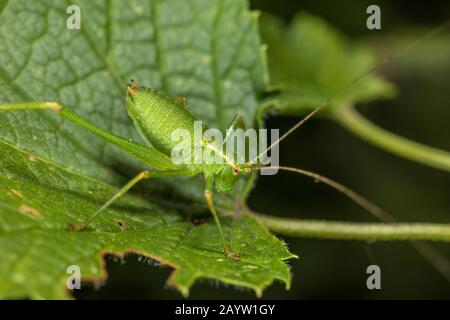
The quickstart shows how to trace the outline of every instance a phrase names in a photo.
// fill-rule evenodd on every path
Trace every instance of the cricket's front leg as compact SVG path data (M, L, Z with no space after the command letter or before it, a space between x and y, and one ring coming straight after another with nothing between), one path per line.
M206 183L204 194L207 204L209 209L212 214L218 229L224 248L224 253L227 257L235 260L239 260L240 256L238 253L234 253L226 242L224 234L219 218L213 199L213 183L214 181L212 177L205 177Z

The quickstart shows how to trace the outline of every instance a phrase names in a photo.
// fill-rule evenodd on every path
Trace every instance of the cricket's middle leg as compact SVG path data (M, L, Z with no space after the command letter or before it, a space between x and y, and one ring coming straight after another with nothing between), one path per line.
M189 173L175 170L165 171L149 170L145 170L138 174L124 186L109 200L105 204L92 214L80 224L73 224L69 225L69 230L74 231L79 231L85 229L94 218L114 203L118 199L130 190L135 185L142 180L152 177L179 176L177 175L187 175Z
M74 231L79 231L85 229L94 218L103 211L109 207L112 203L118 199L127 192L135 185L142 180L150 177L150 171L142 171L137 175L118 191L115 195L96 211L92 214L80 224L69 224L69 230Z

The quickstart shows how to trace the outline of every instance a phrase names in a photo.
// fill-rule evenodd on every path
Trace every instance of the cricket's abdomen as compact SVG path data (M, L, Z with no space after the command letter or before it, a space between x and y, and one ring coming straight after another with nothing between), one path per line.
M161 92L147 88L143 88L132 95L128 94L127 105L129 114L139 131L157 149L169 156L173 148L176 144L172 139L172 133L178 129L185 129L194 138L194 121L196 120L187 108L175 102L175 100Z

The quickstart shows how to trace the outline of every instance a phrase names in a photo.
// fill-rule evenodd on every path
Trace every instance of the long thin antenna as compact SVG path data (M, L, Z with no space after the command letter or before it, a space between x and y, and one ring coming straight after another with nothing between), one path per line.
M388 55L379 61L366 71L354 79L350 83L333 95L327 98L325 101L312 111L305 117L298 122L286 132L276 141L270 145L267 149L261 152L256 158L252 160L252 164L256 161L286 138L301 126L313 116L326 106L337 97L341 96L354 86L358 82L382 66L383 66L390 62L395 57L404 53L408 51L422 42L438 34L446 29L450 26L450 19L425 34L425 35L414 41L404 46L398 48L394 50Z
M297 168L282 166L262 166L260 167L254 167L253 170L277 169L297 173L312 178L316 181L322 182L345 195L366 210L382 221L387 222L396 222L396 219L375 204L363 197L351 189L331 179L310 171ZM425 258L449 283L450 281L450 265L446 256L427 243L421 242L410 242L411 246L415 248L421 256Z
M395 219L390 215L382 209L370 201L349 188L336 181L316 173L302 169L292 167L282 166L269 166L265 167L260 167L256 170L264 170L275 169L287 171L296 173L305 176L309 177L315 180L323 183L340 192L349 198L363 208L372 214L376 217L383 221L394 221Z

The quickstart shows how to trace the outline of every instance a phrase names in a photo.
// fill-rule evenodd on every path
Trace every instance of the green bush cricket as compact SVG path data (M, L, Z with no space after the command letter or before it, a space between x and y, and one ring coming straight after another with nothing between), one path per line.
M149 165L153 169L140 172L124 186L109 200L80 224L69 224L69 229L73 231L80 231L86 228L95 217L106 209L135 185L142 180L154 177L185 176L195 176L203 173L205 180L204 198L218 228L223 247L223 252L228 258L239 259L239 253L232 251L225 238L213 198L213 190L230 192L237 181L243 176L252 174L256 171L272 169L282 170L303 175L324 183L342 193L374 215L382 220L390 220L390 216L377 206L350 189L337 182L313 172L301 169L282 166L267 166L257 161L271 149L287 137L328 104L332 100L352 87L355 83L371 73L379 67L389 62L393 55L388 59L384 59L366 72L356 78L340 92L329 98L299 121L277 140L264 150L255 158L244 164L237 162L222 150L214 149L226 162L222 164L208 163L175 164L171 156L171 152L176 143L172 140L172 133L176 130L181 128L193 135L195 118L187 107L185 99L180 97L173 99L162 92L147 88L140 88L133 79L127 87L127 107L128 113L141 137L148 145L139 144L129 139L118 136L100 128L82 118L68 108L57 102L35 102L0 105L0 110L52 110L62 117L78 125L102 138L125 152ZM244 128L243 118L237 114L227 130L233 130L239 128ZM434 29L414 44L427 38L447 27L447 23ZM207 139L201 141L201 147L205 149L217 147ZM261 110L271 105L271 101L261 106ZM401 53L405 48L394 53Z
M218 228L226 257L239 260L239 253L232 251L225 238L213 199L213 189L229 193L240 177L251 174L257 170L273 169L274 168L304 175L325 183L343 193L363 207L378 216L382 215L382 211L377 207L351 190L336 182L312 172L300 169L278 166L264 166L256 161L240 164L229 158L226 153L219 150L220 156L227 158L224 164L203 163L199 164L174 164L170 155L172 149L175 145L171 138L172 131L182 128L193 134L195 118L187 108L184 99L180 98L173 99L162 92L147 88L140 88L134 80L127 87L127 105L128 113L138 131L145 141L149 141L151 145L143 145L108 132L92 124L57 102L40 102L0 105L0 110L52 110L62 117L81 126L153 168L139 173L124 186L108 201L80 224L70 224L69 229L73 231L79 231L85 229L95 217L111 205L141 180L156 177L183 176L195 176L203 173L205 180L204 198ZM261 153L253 160L258 160L261 156L316 113L322 105L300 121L288 132ZM244 128L243 120L239 115L234 118L229 129ZM206 140L202 140L202 148L210 148L212 144Z

